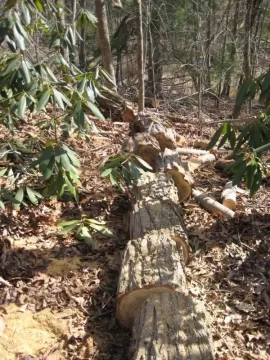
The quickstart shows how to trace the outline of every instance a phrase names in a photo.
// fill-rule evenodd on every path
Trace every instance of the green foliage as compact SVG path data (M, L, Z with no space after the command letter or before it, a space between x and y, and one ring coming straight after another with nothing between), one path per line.
M81 219L77 220L65 221L58 224L63 229L57 234L62 236L70 232L74 233L76 238L83 241L94 249L95 245L93 237L93 232L98 232L107 237L114 237L114 234L108 229L104 226L105 222L87 218L83 217Z
M260 93L259 100L262 104L263 103L269 98L270 90L270 69L269 71L265 73L258 78L251 77L243 82L241 86L238 91L236 98L236 105L241 106L245 101L254 99L258 92ZM265 104L268 105L270 104Z
M108 80L108 75L105 71L98 67L92 71L84 72L63 56L65 50L73 51L75 44L75 38L80 36L69 23L65 24L63 17L66 10L62 4L36 0L8 0L0 16L0 45L5 41L8 46L9 50L0 57L0 105L4 110L0 112L0 123L8 129L13 137L6 143L1 145L0 154L0 206L3 210L7 202L12 203L15 207L26 206L29 202L37 206L41 198L55 195L61 198L64 194L69 193L78 201L78 189L81 185L79 177L80 163L75 153L64 143L60 133L65 137L74 133L90 142L89 131L99 132L88 115L92 114L104 121L103 116L96 104L96 98L99 94L99 82L104 77ZM29 113L47 112L49 106L55 109L52 116L45 119L39 119L35 124L39 138L28 135L23 144L18 144L14 137L16 129L29 119ZM43 56L43 60L39 62L33 60L29 46L34 42L31 36L38 32L43 48L47 47L50 57ZM96 24L97 20L90 12L84 9L80 9L76 18L77 29Z
M75 185L81 186L79 178L79 173L77 169L81 165L75 153L69 148L65 144L61 145L57 144L56 140L48 140L46 143L47 147L43 149L39 157L33 164L33 166L37 166L42 174L44 180L48 185L46 188L46 195L57 194L60 198L66 189L71 193L76 200L78 200L78 193Z
M19 142L13 141L6 142L0 150L0 181L4 185L0 191L1 208L4 209L4 202L11 202L17 208L21 205L26 206L28 201L37 206L41 198L56 194L59 198L63 196L65 192L70 193L78 201L78 192L77 187L81 185L79 178L79 173L80 163L75 153L67 145L60 143L53 139L48 139L45 144L45 147L39 142L32 143L32 148L28 149L25 145L31 146L28 144L23 144ZM38 146L40 151L35 150Z
M233 184L237 185L244 177L246 186L250 191L251 195L255 194L261 185L263 174L268 175L267 165L263 163L262 154L266 151L270 149L270 117L267 113L263 113L256 119L251 121L244 126L233 125L233 123L225 122L216 132L208 145L208 149L210 149L218 143L218 148L226 144L233 150L232 158L236 161L231 165L226 168L233 173Z
M105 164L102 170L101 176L109 179L112 185L116 185L123 191L122 179L128 185L132 185L133 183L138 181L140 177L145 171L144 169L152 170L152 167L147 163L140 157L129 153L125 153L120 156L109 159Z

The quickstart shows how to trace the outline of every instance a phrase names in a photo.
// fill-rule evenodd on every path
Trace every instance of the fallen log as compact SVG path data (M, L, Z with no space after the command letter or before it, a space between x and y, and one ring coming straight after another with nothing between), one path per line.
M140 114L136 118L133 128L135 135L124 144L123 150L139 155L152 166L153 170L159 173L147 172L143 174L134 188L134 204L129 218L130 238L125 251L119 280L117 297L116 316L121 325L132 330L133 337L130 354L132 360L192 360L213 360L211 341L205 310L195 304L191 298L187 296L187 289L185 273L185 267L189 260L189 250L188 239L183 219L183 212L179 202L190 196L193 180L184 164L181 160L176 148L177 134L167 125Z
M133 322L135 312L151 294L163 292L171 292L177 290L182 291L186 290L184 269L184 265L188 260L189 253L186 232L184 227L182 210L178 204L177 192L171 177L169 174L160 174L146 173L140 180L135 192L136 202L130 216L130 236L132 240L128 244L124 255L118 288L117 317L122 326L131 327Z
M196 189L192 189L192 194L197 202L204 208L210 212L214 214L221 214L228 218L232 218L234 216L234 212L218 202L213 199L206 194L201 192Z
M192 157L187 160L188 166L189 171L192 172L207 164L214 162L216 159L215 155L210 153L208 153L206 154L201 156L197 158Z
M133 338L130 350L130 360L147 360L156 359L167 360L186 359L191 358L195 360L203 359L212 360L211 341L205 310L194 304L192 299L187 296L186 280L184 268L189 258L188 240L183 220L183 212L179 204L177 190L170 174L166 173L144 173L134 190L135 196L135 202L130 215L130 240L125 251L119 280L117 300L117 318L122 326L132 329Z
M197 155L203 155L210 154L210 152L205 150L189 148L177 148L177 150L178 154L185 155L190 155L188 154Z
M175 293L163 293L152 295L142 306L140 313L136 316L132 332L132 342L130 348L130 359L135 360L150 360L155 359L178 360L213 360L214 358L212 351L208 324L209 320L206 315L204 307L202 303L194 300L189 296L173 292Z
M224 206L232 210L235 210L236 208L236 195L237 189L236 187L232 185L232 181L228 181L230 182L227 182L222 193L222 202Z

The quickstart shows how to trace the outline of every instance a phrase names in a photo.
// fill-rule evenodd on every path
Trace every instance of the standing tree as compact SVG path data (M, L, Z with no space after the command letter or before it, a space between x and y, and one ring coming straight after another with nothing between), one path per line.
M143 37L142 16L142 7L141 0L135 0L137 3L137 44L138 48L137 53L138 78L138 111L143 113L144 109L145 94L144 83L144 50Z
M98 28L99 40L101 52L103 66L104 68L110 76L112 80L106 83L107 87L116 90L115 79L115 73L113 63L113 59L111 50L109 33L105 0L95 0L96 14L98 21L98 25L97 23Z

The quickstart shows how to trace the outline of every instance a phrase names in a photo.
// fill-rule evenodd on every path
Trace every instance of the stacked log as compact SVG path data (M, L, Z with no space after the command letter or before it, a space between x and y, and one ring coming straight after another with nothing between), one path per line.
M175 146L177 137L173 130L155 121L151 123L148 118L142 118L136 120L136 128L140 133L136 133L124 146L124 150L130 150L143 157L153 168L156 172L146 172L140 179L134 188L135 198L130 216L130 239L125 250L118 288L117 305L117 317L121 325L132 330L132 339L130 349L130 360L197 360L201 359L212 360L213 356L208 317L202 303L189 296L186 281L185 268L189 260L189 251L188 238L183 219L183 212L180 202L185 200L191 193L192 178L181 162Z

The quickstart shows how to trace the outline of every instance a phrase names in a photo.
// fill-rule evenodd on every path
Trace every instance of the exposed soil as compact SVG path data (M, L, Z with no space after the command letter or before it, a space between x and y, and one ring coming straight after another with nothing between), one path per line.
M0 353L3 360L27 359L54 360L58 359L123 360L128 359L129 333L118 325L115 316L117 286L122 254L129 236L123 226L123 215L128 212L130 204L128 193L122 193L101 178L98 166L105 157L115 155L120 152L122 143L129 133L128 124L104 122L97 122L101 133L92 137L91 143L71 138L68 143L79 152L82 168L83 189L79 202L50 200L44 201L37 207L30 205L19 210L9 209L6 213L0 212L0 296ZM187 269L189 291L193 296L203 300L212 318L211 323L216 359L248 359L265 360L270 358L270 319L269 315L270 301L270 209L269 182L265 181L261 189L252 199L245 193L238 194L237 212L233 221L209 214L191 199L184 206L186 213L185 220L192 249L191 261ZM69 234L63 237L57 236L59 221L79 218L83 213L92 218L105 220L108 228L116 234L116 238L107 238L100 235L95 236L96 249L92 250L89 246L72 238ZM180 122L174 124L179 134L185 137L188 146L192 146L195 139L209 139L215 128L206 124L227 116L230 112L229 104L223 104L218 112L210 100L203 109L204 131L199 137L198 126ZM194 174L196 185L219 200L224 185L228 180L228 176L208 165ZM181 113L183 119L197 121L197 113L184 108ZM29 120L23 127L24 132L36 132L35 119ZM17 131L16 136L24 137L22 131ZM2 140L6 132L1 128Z

